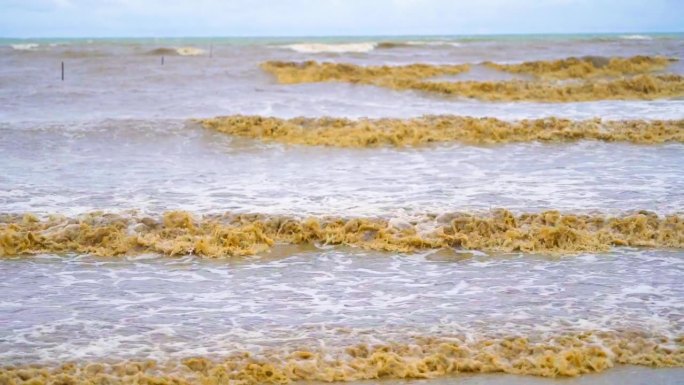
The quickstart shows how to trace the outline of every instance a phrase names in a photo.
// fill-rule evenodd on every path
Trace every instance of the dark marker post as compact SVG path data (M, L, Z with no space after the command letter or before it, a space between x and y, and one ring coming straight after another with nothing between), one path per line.
M161 64L163 67L164 63L164 56L162 56L161 59Z
M62 60L61 65L61 80L64 81L64 63Z

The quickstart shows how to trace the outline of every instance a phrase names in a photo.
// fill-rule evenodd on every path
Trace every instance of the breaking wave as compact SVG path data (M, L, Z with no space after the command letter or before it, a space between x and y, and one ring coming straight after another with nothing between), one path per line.
M366 53L378 49L406 48L415 47L459 47L463 44L453 41L419 41L392 41L370 42L346 43L298 43L286 45L280 45L275 47L281 48L285 48L302 53Z
M193 47L180 47L182 48L177 48L176 51L180 56L197 56L205 54L205 50Z
M36 43L23 43L21 44L11 44L10 47L15 50L22 51L29 51L37 49L40 45Z
M285 48L302 53L366 53L376 49L377 43L373 42L363 42L361 43L338 43L334 44L316 43L301 43L278 46L279 47Z
M189 47L169 48L164 47L160 48L154 49L147 52L148 55L159 55L172 56L176 55L181 56L198 56L202 55L206 53L206 51L202 49L194 47Z
M624 35L620 36L621 39L626 40L653 40L653 38L649 36L636 34L634 35Z
M684 120L647 120L605 121L598 119L579 121L553 118L515 121L505 121L494 118L478 118L463 116L427 116L409 119L365 119L353 120L342 118L305 118L283 119L270 117L234 115L198 121L205 127L236 136L292 144L343 147L417 146L441 142L456 142L482 144L535 141L560 142L583 140L595 140L649 144L668 142L684 142Z
M173 256L192 254L208 257L226 257L252 255L270 250L275 244L345 245L380 251L411 252L422 249L455 248L472 249L496 252L571 253L608 250L614 246L684 248L684 217L677 215L661 216L645 211L618 217L600 215L565 214L555 211L515 215L504 208L485 214L451 213L428 215L419 220L372 218L313 217L305 218L252 214L220 214L196 217L187 212L171 211L160 217L155 217L94 212L75 217L51 216L41 219L29 214L22 215L8 214L0 216L0 256L28 254L74 252L110 256L155 253Z
M152 360L130 361L115 363L63 363L55 367L35 365L0 368L0 380L3 384L26 383L48 383L71 384L79 383L164 384L192 383L285 384L295 381L310 380L330 382L372 379L418 379L433 378L460 373L493 373L498 372L549 377L572 376L601 372L619 364L640 365L654 367L684 367L684 337L671 338L636 332L616 332L596 331L590 332L559 334L551 337L515 336L473 340L461 337L414 337L412 343L392 343L360 344L337 348L302 349L298 350L281 347L257 354L241 351L224 358L190 357L177 361L157 362Z
M407 48L414 47L461 47L462 43L457 42L453 41L443 41L439 40L431 41L422 41L417 41L395 42L381 42L377 44L377 49Z

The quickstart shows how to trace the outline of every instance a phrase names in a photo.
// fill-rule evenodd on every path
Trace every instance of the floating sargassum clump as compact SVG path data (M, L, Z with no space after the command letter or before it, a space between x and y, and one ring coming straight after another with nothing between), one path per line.
M436 81L428 78L435 76L460 73L468 69L469 65L448 66L415 64L409 66L385 67L366 67L347 63L291 62L268 61L262 64L262 68L274 75L279 83L286 84L338 81L379 86L399 90L411 90L491 101L573 102L603 100L650 100L662 98L684 96L684 77L673 74L642 74L627 77L561 81L544 79L534 80L484 81Z
M498 372L549 377L574 376L604 371L618 364L641 365L655 367L684 367L684 337L674 339L634 332L583 332L563 334L548 338L527 338L520 336L472 340L460 337L414 337L413 343L391 343L375 345L360 344L346 347L315 350L276 348L256 356L246 352L236 352L222 359L199 357L192 357L163 363L150 360L103 363L94 362L66 363L55 367L35 365L0 367L0 384L7 385L33 384L234 384L285 384L297 381L313 381L338 382L371 379L417 379L434 378L461 373L491 373Z
M676 60L670 58L659 56L609 57L587 56L585 57L572 57L558 60L540 61L532 61L515 64L502 64L491 62L485 62L484 65L494 69L512 73L533 75L541 78L558 79L567 79L576 78L580 79L596 77L616 77L626 75L644 74L662 70Z
M672 97L684 96L684 76L671 75L640 75L626 78L572 82L526 81L521 80L480 82L476 81L446 82L416 82L409 84L408 88L421 91L491 101L527 101L550 102L574 102L604 100L651 100Z
M560 142L582 140L595 140L649 144L668 142L684 142L684 120L656 120L652 121L638 120L604 121L597 119L577 121L553 118L513 121L505 121L494 118L479 118L463 116L429 116L407 119L383 118L379 119L311 118L284 119L269 117L234 115L198 120L205 127L236 136L292 144L340 147L418 146L431 143L454 142L473 144L483 144L533 141Z
M262 68L276 75L279 82L284 84L321 82L330 81L344 81L354 83L382 85L401 84L402 82L438 76L459 74L469 70L470 66L466 64L456 65L441 65L417 64L394 66L362 66L351 64L309 61L303 62L288 62L270 61L262 64Z
M503 208L484 214L452 213L437 215L427 215L419 220L408 220L377 218L297 217L250 214L226 214L195 217L188 212L171 211L158 218L96 212L74 217L52 216L40 219L28 214L23 215L7 214L0 216L0 256L27 254L72 252L111 256L145 253L158 253L170 256L192 254L207 257L226 257L250 255L267 251L276 244L304 244L345 245L380 251L409 252L424 249L447 248L473 249L496 252L569 253L609 250L613 246L662 247L684 248L684 218L678 215L660 216L650 212L641 212L617 217L583 214L562 214L556 211L515 215Z

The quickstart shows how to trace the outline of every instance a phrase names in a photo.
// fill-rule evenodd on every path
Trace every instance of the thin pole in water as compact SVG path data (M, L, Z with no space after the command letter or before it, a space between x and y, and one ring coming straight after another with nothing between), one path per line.
M61 65L61 80L64 81L64 63L62 60Z
M162 56L161 59L161 64L163 67L164 63L164 56Z

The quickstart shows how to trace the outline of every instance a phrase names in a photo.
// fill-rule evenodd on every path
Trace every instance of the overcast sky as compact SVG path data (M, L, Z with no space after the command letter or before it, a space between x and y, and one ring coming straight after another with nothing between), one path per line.
M684 0L403 0L105 0L0 0L0 37L26 37L215 36L385 35L450 34L647 32L680 32L684 30Z

